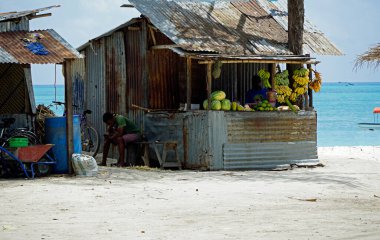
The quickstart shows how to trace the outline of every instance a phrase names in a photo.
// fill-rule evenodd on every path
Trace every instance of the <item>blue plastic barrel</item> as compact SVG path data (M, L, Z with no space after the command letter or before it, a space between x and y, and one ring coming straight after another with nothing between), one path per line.
M45 119L45 137L46 143L55 145L52 149L55 159L57 163L54 165L53 172L60 174L64 174L69 172L69 168L67 156L68 152L67 146L66 123L66 117L51 117ZM74 153L81 153L82 149L81 144L80 121L80 116L74 114L73 119L73 135Z

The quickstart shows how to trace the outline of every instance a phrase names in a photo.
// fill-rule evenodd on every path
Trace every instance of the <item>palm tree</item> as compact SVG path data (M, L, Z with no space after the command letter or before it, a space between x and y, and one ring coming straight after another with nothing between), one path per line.
M303 53L303 43L304 21L304 0L288 0L288 42L289 50L293 52L296 55L302 55Z

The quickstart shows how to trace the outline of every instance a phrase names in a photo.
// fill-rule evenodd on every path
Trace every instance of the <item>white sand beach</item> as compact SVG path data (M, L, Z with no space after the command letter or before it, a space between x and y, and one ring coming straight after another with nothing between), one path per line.
M325 167L309 168L299 168L287 171L198 172L190 171L165 171L157 170L145 171L133 169L101 168L99 177L87 178L57 176L32 180L0 180L0 239L166 239L334 239L380 239L380 147L334 147L332 148L319 148L319 157Z

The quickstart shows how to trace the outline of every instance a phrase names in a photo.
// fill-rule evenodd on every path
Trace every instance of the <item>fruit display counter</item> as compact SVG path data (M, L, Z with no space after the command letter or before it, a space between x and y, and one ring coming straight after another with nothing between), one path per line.
M216 111L199 110L193 111L172 113L166 112L153 112L146 114L147 137L156 138L162 141L169 140L174 140L178 142L178 149L184 167L190 169L224 170L249 169L271 169L288 167L293 164L318 163L316 130L317 126L317 115L315 111L265 111L261 112L255 111Z

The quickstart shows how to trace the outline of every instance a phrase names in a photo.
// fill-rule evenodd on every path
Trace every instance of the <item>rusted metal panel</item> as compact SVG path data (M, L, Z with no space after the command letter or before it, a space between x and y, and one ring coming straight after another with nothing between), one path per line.
M270 1L264 0L252 1L195 1L186 0L182 1L160 0L131 0L130 2L156 26L161 31L177 45L186 50L191 51L202 51L233 55L242 55L269 54L273 55L286 54L291 54L287 47L287 12L282 9L287 0L275 1ZM305 48L319 54L341 55L342 54L320 31L316 31L316 27L306 20L305 36Z
M140 110L132 108L132 104L142 107L148 108L147 97L147 86L148 76L143 72L147 70L146 62L147 46L147 42L146 33L141 29L137 31L126 31L125 36L126 65L127 67L126 71L127 75L126 79L127 79L125 95L126 97L127 114L129 118L133 121L143 130L144 128L144 112Z
M106 132L105 125L102 120L102 115L107 111L106 106L105 65L105 48L104 39L100 39L100 40L92 42L91 46L85 49L85 66L86 70L85 79L85 92L86 98L84 106L87 109L91 110L92 112L88 119L93 126L94 126L101 136Z
M62 63L66 59L72 59L79 58L82 56L53 30L49 28L49 30L24 31L6 32L0 33L0 45L2 49L0 52L1 54L0 59L2 64L3 63L36 64L58 63ZM38 33L44 36L40 41L44 46L49 53L48 55L38 55L34 54L25 47L24 42L20 39L27 38L30 33ZM13 61L16 59L18 61Z
M269 70L269 64L244 63L240 64L225 64L222 66L221 75L220 79L214 79L212 89L215 90L221 90L225 91L228 97L232 100L236 100L241 103L245 103L246 93L254 86L253 80L253 76L257 75L260 69L264 69Z
M224 170L260 169L267 169L288 168L293 164L316 164L320 161L318 159L316 142L312 141L311 142L305 141L300 141L298 142L282 142L260 143L251 143L235 144L229 143L224 145L223 150L224 166Z
M157 109L179 109L179 94L180 96L179 88L180 68L184 68L185 63L184 59L180 57L172 51L167 49L151 51L148 54L149 78L149 104L150 108Z
M123 32L116 32L111 35L105 38L106 60L105 59L106 69L105 80L107 95L106 93L106 97L107 111L124 115L126 114L126 98L125 94L126 84L126 62L124 42L124 36Z
M0 32L19 31L29 31L29 19L26 17L20 17L22 18L18 21L14 21L10 20L11 21L0 22Z
M317 130L317 120L315 112L309 112L301 111L297 113L289 112L225 112L228 126L228 143L244 143L277 142L287 142L310 141L316 142L317 138L316 134Z

